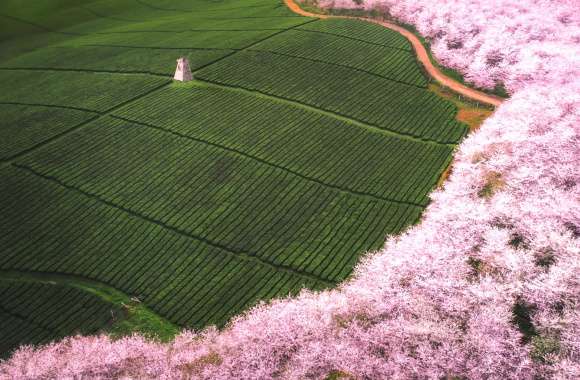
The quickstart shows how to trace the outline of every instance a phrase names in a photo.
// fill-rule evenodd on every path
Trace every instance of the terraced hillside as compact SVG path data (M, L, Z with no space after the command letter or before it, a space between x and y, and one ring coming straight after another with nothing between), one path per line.
M91 334L109 326L116 318L120 318L123 312L120 308L104 301L98 297L77 288L55 284L0 280L0 317L2 321L0 328L0 359L12 350L22 344L37 344L75 334Z
M322 289L344 281L363 252L379 248L387 234L395 234L417 221L428 202L427 196L450 161L455 144L466 134L466 126L455 121L456 106L431 92L405 38L379 26L351 20L319 20L295 16L278 1L122 0L87 1L49 0L24 6L12 0L1 3L0 60L0 195L0 270L70 274L100 281L139 298L160 315L181 326L201 328L210 324L221 325L256 302L299 292L301 288ZM188 56L196 79L188 83L175 83L171 80L177 57Z

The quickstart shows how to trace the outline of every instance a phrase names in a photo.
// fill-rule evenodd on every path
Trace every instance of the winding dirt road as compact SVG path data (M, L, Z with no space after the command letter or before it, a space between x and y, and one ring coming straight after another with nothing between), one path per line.
M409 40L415 50L417 58L425 68L429 75L441 84L457 93L476 101L497 107L502 103L502 99L468 87L445 75L437 67L433 65L425 48L417 37L412 33L404 28L392 23L370 19L370 18L347 16L334 16L312 13L304 10L293 0L284 0L289 9L300 15L308 17L314 17L322 19L331 18L346 18L362 20L380 25L395 31L401 34Z

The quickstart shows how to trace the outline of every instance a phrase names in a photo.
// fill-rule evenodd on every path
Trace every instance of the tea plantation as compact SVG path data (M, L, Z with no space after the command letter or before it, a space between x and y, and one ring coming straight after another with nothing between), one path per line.
M0 358L4 357L12 350L22 344L38 344L75 334L89 334L94 333L112 323L122 315L122 310L115 305L106 302L94 295L76 288L55 284L0 280L0 317L2 324L0 331Z
M296 16L278 0L56 0L34 1L3 0L0 6L0 190L0 274L9 272L65 274L101 282L137 298L159 315L180 326L200 329L212 324L224 326L230 318L263 300L297 294L302 288L321 289L334 286L349 276L362 253L381 248L387 235L396 234L417 222L428 201L428 195L452 159L454 148L468 128L455 120L456 106L428 90L428 83L405 38L379 26L352 20L321 20ZM76 332L91 333L107 327L109 311L117 307L94 297L48 285L0 284L0 312L3 316L0 336L9 337L10 349L17 343L37 343ZM188 57L195 80L185 83L172 81L177 57Z

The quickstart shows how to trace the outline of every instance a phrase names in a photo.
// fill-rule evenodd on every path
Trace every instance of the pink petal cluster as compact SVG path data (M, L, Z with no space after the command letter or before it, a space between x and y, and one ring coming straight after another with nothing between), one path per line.
M305 291L297 297L261 304L234 320L224 331L184 332L171 343L157 343L135 336L113 341L106 337L74 337L39 348L23 347L0 366L0 378L92 378L323 379L332 374L336 378L379 379L429 379L454 378L487 379L580 379L580 137L580 12L578 0L370 0L364 6L387 6L391 14L411 24L433 39L434 52L441 61L460 70L477 85L491 87L501 80L512 95L485 124L462 143L456 155L453 173L443 189L434 192L422 223L398 237L390 237L382 251L367 255L357 268L354 277L335 290L318 293ZM518 308L526 311L522 321L513 315ZM350 2L339 0L333 6L352 6ZM525 340L521 328L528 329Z
M414 25L421 34L430 40L432 50L440 62L465 74L466 79L477 86L484 88L493 88L498 82L505 84L511 93L532 82L549 84L573 79L580 66L580 57L577 53L580 40L580 2L576 0L426 0L318 0L322 5L328 7L354 9L379 9L405 23Z

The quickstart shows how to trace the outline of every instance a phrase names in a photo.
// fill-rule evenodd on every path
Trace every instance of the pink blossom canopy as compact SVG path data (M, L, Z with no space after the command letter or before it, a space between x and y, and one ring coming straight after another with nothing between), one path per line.
M367 255L357 268L353 278L338 289L319 293L303 292L300 296L260 305L234 320L224 331L184 332L169 344L151 342L137 336L111 341L107 336L74 337L39 348L23 347L0 366L0 378L173 378L188 377L214 379L324 378L331 375L362 379L455 378L484 379L580 378L580 202L580 138L580 8L578 0L367 0L362 6L388 8L392 16L416 26L422 34L431 38L434 53L441 62L464 73L469 82L489 88L503 82L512 96L475 132L459 146L452 175L443 188L435 192L422 222L399 237L390 237L381 251ZM526 340L520 331L514 309L524 308L534 335ZM357 7L351 0L323 1L326 6ZM481 197L481 190L495 180L493 195Z

